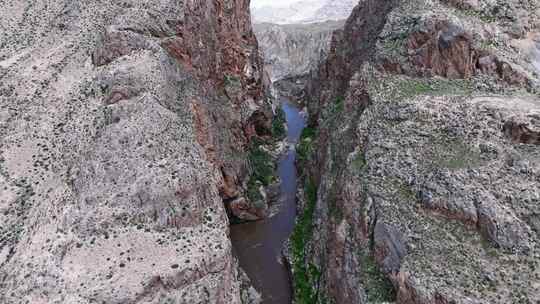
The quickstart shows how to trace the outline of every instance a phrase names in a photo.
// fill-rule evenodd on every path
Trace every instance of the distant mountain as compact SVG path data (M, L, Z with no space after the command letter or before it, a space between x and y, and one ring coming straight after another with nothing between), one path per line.
M320 60L324 59L329 48L333 31L343 27L344 21L326 21L321 23L303 24L287 24L283 25L268 23L260 23L254 25L254 30L259 42L260 47L264 53L266 70L269 72L273 81L285 78L300 76L306 74L312 69L316 67L320 64Z
M358 0L307 0L293 3L287 6L271 5L252 8L252 17L254 23L296 24L322 22L326 21L346 19L349 15L356 4L358 4Z

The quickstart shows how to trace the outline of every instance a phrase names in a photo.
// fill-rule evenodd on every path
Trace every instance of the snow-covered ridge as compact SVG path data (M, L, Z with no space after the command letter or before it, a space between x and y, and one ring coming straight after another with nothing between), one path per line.
M320 22L346 19L349 15L354 7L359 2L355 0L303 0L291 3L287 5L279 2L266 5L261 5L255 0L252 4L252 18L254 23L296 24Z

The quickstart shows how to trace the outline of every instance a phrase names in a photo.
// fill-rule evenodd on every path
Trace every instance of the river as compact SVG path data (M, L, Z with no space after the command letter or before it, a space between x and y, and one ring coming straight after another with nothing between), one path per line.
M231 226L231 237L235 251L241 266L247 273L256 289L263 294L263 304L290 304L292 300L292 287L288 268L281 260L281 250L283 242L289 237L294 227L296 214L296 204L297 174L295 164L296 155L294 149L289 149L279 158L278 171L281 182L281 194L279 212L272 217L262 221ZM287 131L287 141L292 147L297 142L305 125L305 120L297 107L287 101L282 101L282 107L286 115Z

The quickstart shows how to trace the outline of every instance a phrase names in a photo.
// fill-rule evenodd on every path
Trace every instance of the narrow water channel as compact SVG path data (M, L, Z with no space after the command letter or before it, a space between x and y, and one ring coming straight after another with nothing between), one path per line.
M290 304L292 300L292 289L288 267L281 262L281 250L283 242L289 237L294 227L296 212L296 200L297 174L295 164L296 155L294 149L289 149L279 158L278 171L281 181L281 188L280 211L274 216L263 221L231 226L231 238L241 266L247 273L256 289L263 294L263 304ZM288 128L287 135L287 141L292 147L297 142L305 125L305 118L300 114L300 110L284 99L282 106L285 113Z

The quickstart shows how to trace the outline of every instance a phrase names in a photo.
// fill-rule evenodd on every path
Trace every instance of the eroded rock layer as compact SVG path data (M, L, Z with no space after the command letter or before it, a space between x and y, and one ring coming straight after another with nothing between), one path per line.
M243 197L250 169L245 158L250 138L269 128L262 63L255 37L250 29L249 0L188 1L26 1L9 0L2 3L0 26L0 223L0 303L241 303L240 275L232 254L224 202Z
M386 1L362 0L352 13L343 30L335 33L327 61L320 67L307 89L310 127L299 144L300 167L305 173L306 185L300 224L312 228L296 230L291 240L297 303L535 303L540 301L540 236L539 232L540 198L540 157L538 145L540 102L535 41L539 28L540 11L537 1ZM305 250L298 251L296 246L304 244Z

